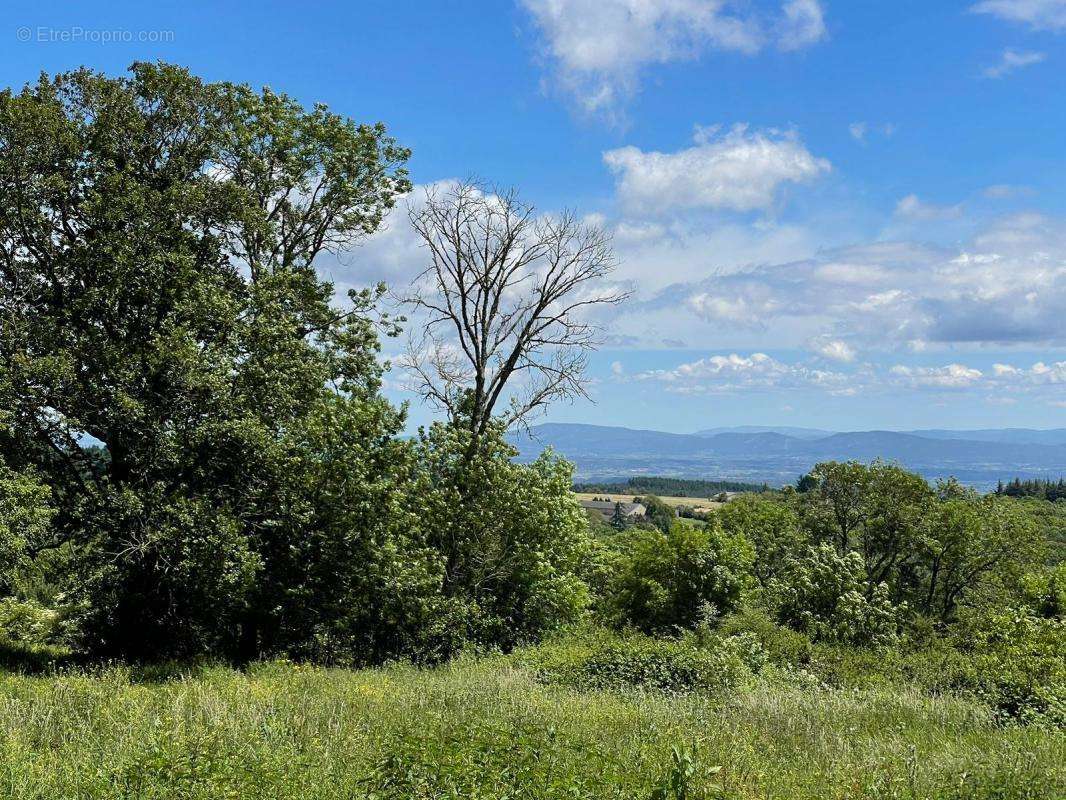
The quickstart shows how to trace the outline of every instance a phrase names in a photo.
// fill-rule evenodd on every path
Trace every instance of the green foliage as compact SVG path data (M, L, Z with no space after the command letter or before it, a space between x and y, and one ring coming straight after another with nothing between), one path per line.
M56 612L33 601L20 601L13 598L2 598L0 602L0 642L27 647L39 647L53 644L59 633L59 618Z
M576 797L645 800L665 790L668 797L792 800L914 798L918 800L1031 800L1060 797L1066 789L1063 734L1041 726L999 725L980 705L961 699L890 688L834 690L757 682L738 691L680 693L636 690L580 691L543 683L531 670L513 666L511 659L464 659L434 670L399 667L354 672L282 663L260 664L241 671L210 667L169 677L140 675L122 667L35 677L0 674L0 795L15 800L125 797L194 800L277 797L298 800L450 798L553 800Z
M960 604L980 602L991 592L1000 592L1017 581L1023 568L1040 560L1042 535L1022 506L993 496L978 498L971 493L954 490L930 512L930 525L919 542L922 571L918 574L923 585L915 597L916 605L924 612L945 621L954 616Z
M716 633L725 638L743 636L752 637L766 655L768 663L781 667L794 668L803 666L810 660L812 649L811 641L807 635L776 623L765 611L754 609L742 609L723 618L718 627Z
M923 479L896 466L877 462L870 464L831 462L817 465L810 474L817 482L816 489L792 496L802 529L815 541L830 543L841 557L854 552L860 556L867 577L864 592L869 598L883 583L893 604L906 603L914 611L946 623L952 620L961 604L971 604L1015 582L1025 567L1040 560L1044 536L1025 506L994 496L982 497L951 480L932 489Z
M32 465L53 492L55 544L72 544L79 557L69 596L88 651L150 659L206 652L249 657L269 650L308 583L328 584L324 576L290 575L293 564L321 570L324 562L297 563L289 549L296 541L362 537L368 532L316 525L330 496L297 489L320 453L298 452L310 427L325 415L358 418L369 468L360 472L370 482L387 480L400 415L380 406L375 303L382 289L351 293L346 309L333 306L333 285L319 278L314 267L323 251L349 245L374 229L409 183L401 166L409 154L376 126L359 126L319 106L308 112L288 97L232 84L208 84L170 65L134 64L128 77L110 78L83 69L0 94L0 235L6 244L0 284L0 406L5 412L4 456L12 466ZM325 602L299 635L306 639L337 623L336 603ZM336 562L336 582L345 586L352 564ZM86 434L101 444L96 451L81 446Z
M645 518L665 534L671 530L678 516L677 510L654 495L634 496L634 502L644 505L646 509Z
M751 674L734 641L726 644L717 641L713 647L700 646L693 638L679 639L656 638L636 633L619 635L593 630L578 636L559 637L517 654L515 662L531 669L544 681L587 690L621 690L634 688L670 692L721 690L738 684Z
M1060 618L1041 617L1025 606L1012 608L980 610L966 619L958 635L957 647L971 658L964 685L1004 716L1025 721L1040 721L1066 728L1066 623Z
M752 571L760 586L765 590L782 572L789 560L799 552L806 543L806 535L799 525L799 519L791 509L780 503L764 499L754 495L744 495L731 501L716 512L717 518L726 532L742 535L752 544L755 554Z
M0 596L10 593L14 590L19 571L26 566L32 554L45 545L50 535L54 509L51 504L51 491L28 472L14 472L0 461Z
M480 643L509 647L577 619L590 600L588 587L580 576L593 545L584 513L570 492L573 466L547 451L529 465L513 463L516 451L506 442L498 426L476 441L461 427L436 423L419 438L418 451L423 486L420 516L430 545L441 555L444 567L443 593L457 616L449 629L454 636Z
M740 534L727 532L716 526L697 528L676 520L667 534L657 530L633 530L618 537L615 546L619 551L618 572L609 588L605 604L608 616L621 625L633 625L645 631L665 631L677 628L692 628L705 616L709 608L718 613L726 613L737 607L744 591L750 585L750 571L755 555L750 543Z
M1053 567L1048 567L1036 572L1025 575L1021 582L1021 596L1026 605L1038 615L1048 618L1066 619L1066 562L1062 562Z
M841 556L831 545L825 543L808 549L805 555L790 561L782 579L774 582L773 591L777 596L779 619L814 639L852 644L882 646L892 644L896 641L900 610L890 602L886 584L878 584L866 595L867 577L861 556L853 551Z

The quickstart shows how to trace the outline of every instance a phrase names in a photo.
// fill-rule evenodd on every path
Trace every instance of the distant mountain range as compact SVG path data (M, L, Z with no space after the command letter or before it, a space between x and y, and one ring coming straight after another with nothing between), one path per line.
M819 461L883 459L900 463L932 480L950 476L983 489L1017 476L1024 478L1058 478L1066 474L1066 429L1041 430L1029 429L940 430L837 432L795 427L746 426L710 429L687 434L591 425L554 423L535 426L529 434L516 434L512 437L524 460L533 458L548 445L576 464L577 479L584 480L650 475L766 482L778 485L791 482Z

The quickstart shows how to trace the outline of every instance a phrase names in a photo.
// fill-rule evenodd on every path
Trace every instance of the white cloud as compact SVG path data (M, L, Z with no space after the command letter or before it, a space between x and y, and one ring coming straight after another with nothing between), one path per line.
M616 360L612 362L610 366L612 374L615 376L622 376L625 372L624 366L621 362Z
M824 11L818 0L788 0L782 7L782 19L779 26L778 46L783 50L798 50L815 44L828 37L824 19Z
M641 292L650 293L679 282L700 281L712 274L727 274L750 268L754 265L781 263L811 256L826 245L825 234L797 224L750 224L737 220L724 220L712 213L713 223L699 214L676 214L657 222L625 218L610 228L620 259L616 277L632 281Z
M631 376L634 381L651 381L661 385L665 391L680 394L723 394L765 390L801 390L820 391L833 396L845 397L873 393L896 393L903 391L961 392L976 391L983 393L985 402L995 405L1015 404L1021 396L1047 400L1049 391L1053 400L1061 384L1066 383L1066 361L1049 364L1038 362L1028 369L998 364L989 372L961 363L950 363L938 366L896 364L890 367L868 363L832 370L820 369L802 361L789 363L761 352L754 352L747 356L736 353L710 356L667 369L648 370Z
M939 367L914 367L899 365L893 366L890 373L914 388L924 387L946 389L955 389L968 388L972 386L983 378L983 373L979 370L959 364L955 363Z
M810 340L809 345L810 349L827 359L846 363L854 361L857 355L855 348L843 340L823 336Z
M1037 383L1044 384L1059 384L1066 383L1066 361L1061 361L1049 365L1042 362L1038 362L1030 369L1029 374L1032 380Z
M761 327L765 318L776 314L780 309L778 300L774 297L772 292L753 286L746 291L724 296L710 292L703 292L692 295L686 300L686 306L698 316L704 319L734 324L742 327L757 328Z
M898 203L895 210L896 215L906 219L918 221L934 221L961 218L962 212L962 205L940 206L924 202L916 194L910 194L901 199Z
M547 58L555 65L558 81L587 113L612 115L639 89L641 73L648 65L696 59L707 52L716 50L752 55L773 44L786 51L810 46L825 37L823 13L819 0L786 0L777 15L731 12L728 3L718 0L520 0L540 33Z
M1039 348L1066 346L1066 331L1060 322L1066 315L1066 220L1058 221L1034 214L1019 214L998 219L961 246L944 247L900 241L826 249L796 260L774 260L720 272L713 250L678 253L668 247L657 251L650 243L642 246L640 267L663 287L633 302L611 321L616 331L644 342L669 337L685 339L690 345L769 350L824 339L841 340L859 351L932 351L945 347L1025 346ZM687 258L682 275L698 276L701 253L705 277L687 277L674 284L662 286L676 260Z
M1020 387L1028 386L1032 387L1055 386L1066 383L1066 361L1053 362L1049 364L1039 360L1029 368L1020 368L1009 364L997 363L993 364L993 371L994 377L1005 385Z
M750 131L746 125L737 125L724 134L717 134L711 129L697 129L695 146L674 153L646 152L632 145L603 153L604 161L616 176L618 193L625 206L632 211L656 214L676 209L699 208L750 211L768 208L774 203L779 187L787 183L806 183L829 171L832 167L826 159L813 156L794 133L772 131Z
M997 184L986 187L981 194L987 199L1000 200L1005 200L1023 197L1029 197L1036 193L1031 187L1006 184Z
M679 365L672 369L651 370L634 375L636 380L645 381L651 380L664 384L667 391L683 394L723 393L764 389L795 388L815 388L834 390L845 389L849 378L843 374L811 368L801 364L786 364L760 351L746 356L736 354L716 355Z
M972 12L989 14L1008 21L1028 24L1031 28L1058 31L1066 30L1066 0L983 0L970 8Z
M988 78L997 79L1005 76L1019 69L1042 62L1046 59L1046 54L1042 52L1030 51L1017 51L1007 47L1003 52L997 63L984 69L982 74Z

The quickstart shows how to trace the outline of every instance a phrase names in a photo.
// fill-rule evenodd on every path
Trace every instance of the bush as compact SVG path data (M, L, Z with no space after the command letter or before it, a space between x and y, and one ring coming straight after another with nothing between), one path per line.
M34 601L21 601L15 598L2 598L0 602L0 642L27 647L37 647L46 646L54 643L59 631L59 614Z
M639 634L618 635L588 630L582 635L554 639L540 646L515 653L517 662L534 670L542 681L583 689L604 689L619 690L636 688L670 692L718 690L736 685L752 672L742 656L742 648L735 643L702 648L692 639L674 639L654 638Z
M774 582L774 593L777 597L779 620L817 640L856 645L883 646L897 642L899 609L890 602L886 584L877 584L869 596L863 592L867 587L867 576L861 555L853 551L840 556L831 545L825 543L808 549L804 557L793 559L786 568L781 579Z
M717 632L723 637L732 637L741 635L754 637L766 654L769 663L782 667L792 667L806 664L810 660L812 648L810 640L805 634L777 624L765 612L746 609L726 617L721 622Z
M754 551L743 535L726 533L717 525L700 529L676 521L667 534L656 531L633 531L618 542L623 554L619 561L619 572L611 583L606 603L608 614L616 624L635 626L646 632L695 627L709 607L718 613L726 613L737 607L744 591L750 584Z
M571 493L572 465L547 451L529 465L511 461L517 453L506 441L499 425L474 444L467 430L437 423L419 438L418 451L424 484L421 493L421 524L426 528L427 542L440 556L444 569L443 593L459 610L459 628L473 644L508 649L522 642L533 641L548 631L576 621L590 602L589 588L582 578L594 547L585 514Z
M980 611L966 621L966 627L958 637L957 646L970 657L972 665L964 675L967 687L982 700L991 705L1003 716L1024 721L1039 721L1059 726L1066 726L1066 623L1062 619L1038 617L1027 607L1002 610Z
M70 651L61 644L61 624L60 615L35 601L24 601L13 598L2 598L0 602L0 666L9 669L39 671L69 657Z

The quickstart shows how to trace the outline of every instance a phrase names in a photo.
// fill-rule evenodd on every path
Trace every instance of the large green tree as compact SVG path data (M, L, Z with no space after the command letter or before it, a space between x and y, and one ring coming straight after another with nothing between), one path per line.
M397 577L374 559L337 556L389 552L397 562L422 552L389 482L395 460L407 458L392 439L403 419L379 397L378 345L375 289L352 294L343 308L334 302L334 287L315 271L322 255L345 248L376 229L397 195L410 188L402 166L409 155L378 126L359 125L317 106L307 111L287 96L226 83L207 83L172 65L135 63L126 77L109 77L85 70L43 78L20 92L0 92L0 407L7 415L4 454L13 467L32 465L54 490L54 543L77 547L81 570L75 593L88 647L143 658L211 651L256 654L296 635L288 621L305 614L299 629L323 639L358 602L356 586L385 585ZM432 564L416 555L426 574L399 579L396 598L432 579ZM354 459L337 448L357 442L358 470L341 477ZM346 514L322 510L337 499L349 505ZM381 642L364 630L355 639ZM340 587L322 595L308 587Z
M420 435L422 517L430 544L444 561L443 588L452 622L450 631L443 631L437 647L454 647L464 639L508 647L575 620L590 601L589 589L582 577L593 546L585 514L570 491L573 476L572 465L547 451L529 465L513 462L517 452L505 439L503 421L494 421L479 438L461 425L438 423Z

